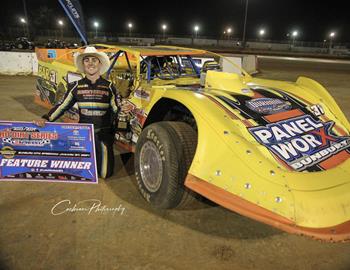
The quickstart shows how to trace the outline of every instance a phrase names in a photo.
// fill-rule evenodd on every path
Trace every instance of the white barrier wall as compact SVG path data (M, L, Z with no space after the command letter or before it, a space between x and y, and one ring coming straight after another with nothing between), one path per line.
M126 37L119 37L118 40L119 42L128 43L135 43L139 45L151 45L155 43L155 39L153 38L144 38Z
M37 58L35 53L25 52L4 52L0 51L0 74L13 75L24 75L37 74L38 62Z
M168 38L167 41L167 43L174 45L191 45L193 41L191 38Z
M229 59L237 65L242 68L248 73L250 74L254 74L258 72L258 65L257 56L255 55L247 55L223 54L224 57ZM232 72L240 74L241 73L239 69L234 68L230 68L230 64L223 62L221 63L223 63L225 69L225 64L227 65L226 68L228 68L229 69L225 72Z
M236 57L228 56L224 58L220 58L220 64L223 68L223 72L241 74L241 72L240 68L242 68L242 58L240 57ZM232 65L233 62L236 66Z
M255 55L246 55L242 56L242 66L244 70L250 74L253 74L258 72L258 66L257 56Z
M217 46L217 40L213 39L194 39L194 41L193 39L194 45L205 46Z

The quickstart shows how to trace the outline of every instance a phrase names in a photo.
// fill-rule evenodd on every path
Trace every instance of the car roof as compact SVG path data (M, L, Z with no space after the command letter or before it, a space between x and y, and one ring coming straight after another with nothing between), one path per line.
M151 56L172 55L201 55L206 54L206 51L204 50L197 49L187 48L172 46L112 46L104 45L100 45L111 49L113 48L123 50L127 52L139 54L142 56Z

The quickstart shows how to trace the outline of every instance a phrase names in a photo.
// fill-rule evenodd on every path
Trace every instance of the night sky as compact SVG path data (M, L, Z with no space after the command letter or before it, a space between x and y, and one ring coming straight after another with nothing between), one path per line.
M98 20L101 25L100 30L110 32L127 32L127 22L132 21L134 25L134 32L148 34L161 33L160 25L164 22L168 25L168 33L176 35L188 35L192 33L192 29L195 22L200 25L199 35L217 37L230 25L233 29L233 37L241 38L243 30L245 0L185 1L168 1L150 0L139 2L127 0L123 1L93 1L79 0L83 8L87 30L93 31L92 20ZM300 34L299 40L312 41L324 41L331 30L337 32L336 42L350 42L350 9L345 7L345 1L267 0L249 0L247 31L247 39L256 39L259 27L265 27L267 33L266 38L276 40L286 40L286 34L294 29L299 30ZM64 13L57 0L26 0L30 21L39 10L48 10L47 22L41 26L53 29L57 28L57 18L63 18L68 23ZM18 25L18 17L23 15L23 9L22 0L1 1L0 26L1 30Z

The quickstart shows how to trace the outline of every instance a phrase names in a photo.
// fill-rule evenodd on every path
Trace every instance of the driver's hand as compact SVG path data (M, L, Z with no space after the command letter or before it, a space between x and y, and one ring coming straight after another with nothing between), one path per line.
M33 120L33 123L38 126L40 127L44 127L47 120L45 119L41 119L43 118L37 120Z

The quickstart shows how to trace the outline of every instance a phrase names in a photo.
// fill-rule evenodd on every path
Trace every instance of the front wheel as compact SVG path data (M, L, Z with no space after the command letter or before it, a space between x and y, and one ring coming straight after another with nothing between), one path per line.
M136 146L135 157L135 172L138 188L143 197L156 208L168 209L177 207L182 209L193 201L195 194L184 186L184 181L193 159L197 143L197 134L190 125L180 122L164 122L166 121L152 124L145 128L142 132Z

